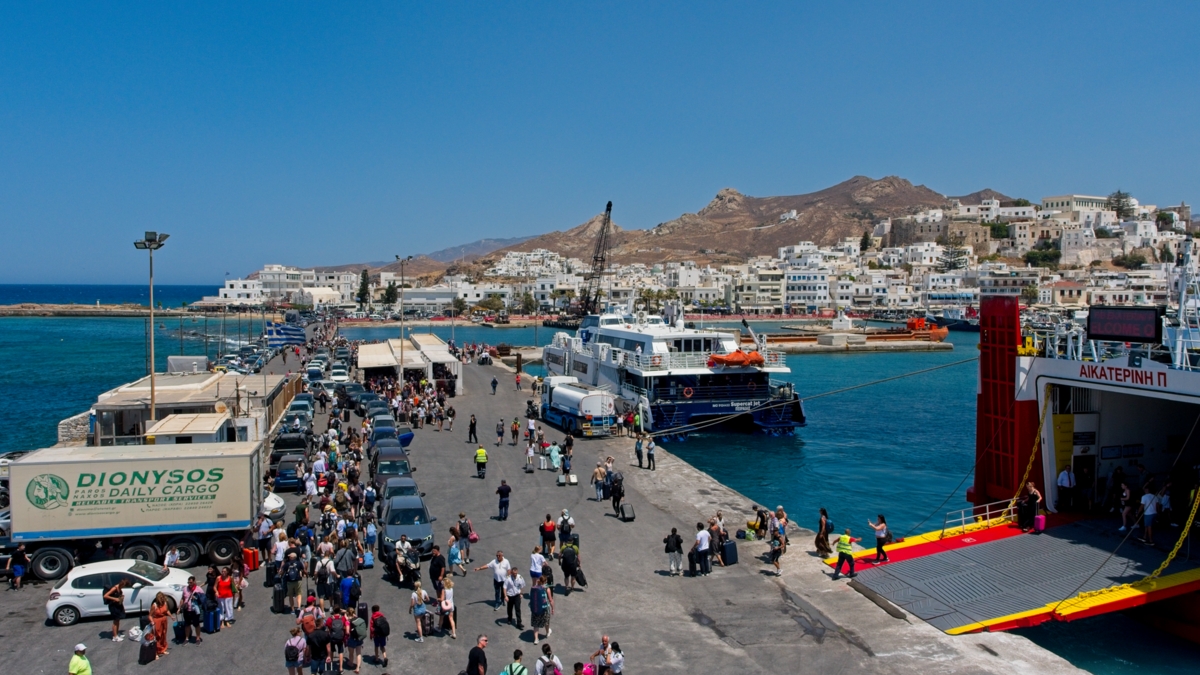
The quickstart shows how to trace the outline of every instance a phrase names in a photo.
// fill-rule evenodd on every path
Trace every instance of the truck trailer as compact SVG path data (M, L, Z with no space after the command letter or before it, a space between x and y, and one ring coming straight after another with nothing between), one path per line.
M612 393L594 386L579 382L578 378L571 376L552 376L544 379L541 392L541 416L545 421L579 437L594 437L610 435L616 422L615 411L615 398Z
M196 566L204 558L217 565L227 564L242 547L243 536L255 521L264 500L261 442L239 442L156 446L74 446L46 448L26 454L9 466L11 495L11 522L0 538L0 553L9 554L23 542L31 559L30 572L46 581L60 578L75 565L91 561L96 551L110 550L117 557L159 562L169 546L178 547L180 567Z

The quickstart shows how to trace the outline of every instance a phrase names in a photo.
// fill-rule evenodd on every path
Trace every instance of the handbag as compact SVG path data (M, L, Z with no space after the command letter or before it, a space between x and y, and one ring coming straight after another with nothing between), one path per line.
M476 532L472 531L467 538L469 543L478 543L479 537Z
M443 614L450 614L453 609L452 603L448 600L443 600L440 605Z

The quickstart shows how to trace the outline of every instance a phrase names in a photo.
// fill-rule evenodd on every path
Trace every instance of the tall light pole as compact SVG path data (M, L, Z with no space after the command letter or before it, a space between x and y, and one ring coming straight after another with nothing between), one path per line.
M403 388L405 376L404 371L404 324L405 320L404 303L404 292L405 276L404 272L406 263L413 259L412 255L405 257L396 254L395 258L399 262L401 273L401 278L399 302L399 308L401 319L400 335L401 339L400 366L400 387Z
M165 233L158 233L151 231L146 231L143 240L133 242L137 250L147 250L149 254L149 293L150 315L150 340L149 344L150 358L150 423L154 422L156 418L155 359L154 291L153 262L153 252L163 246L169 235Z

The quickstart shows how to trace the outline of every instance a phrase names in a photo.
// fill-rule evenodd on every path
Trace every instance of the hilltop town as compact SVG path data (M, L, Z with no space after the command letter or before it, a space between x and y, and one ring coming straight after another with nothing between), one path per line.
M726 188L702 210L646 230L613 229L602 288L606 299L615 302L641 301L651 306L677 300L686 310L755 315L801 314L841 309L911 309L974 305L987 295L1017 295L1025 304L1079 308L1094 304L1159 304L1167 302L1173 267L1194 224L1188 204L1160 208L1119 191L1104 196L1073 194L1045 196L1037 203L985 190L961 197L947 197L894 176L878 180L857 177L820 192L790 197L754 198ZM600 221L599 216L575 228L522 240L490 252L478 246L460 260L421 256L399 263L303 269L271 264L244 279L228 279L219 294L197 304L201 307L289 302L298 306L347 305L395 306L403 286L405 312L435 315L476 310L548 315L568 308L584 286Z

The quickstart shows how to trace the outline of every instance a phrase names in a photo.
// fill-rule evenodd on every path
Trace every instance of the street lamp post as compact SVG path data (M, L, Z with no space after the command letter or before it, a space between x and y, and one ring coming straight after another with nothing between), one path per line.
M169 235L165 233L158 233L151 231L146 231L143 240L135 241L134 245L137 250L147 250L149 254L149 292L150 314L150 340L149 344L150 358L150 423L154 422L156 418L155 359L155 348L154 301L153 252L163 246Z
M406 263L412 260L413 256L402 257L396 254L395 258L399 262L401 273L401 280L399 302L399 307L401 319L400 335L401 339L400 367L400 385L403 389L405 376L404 371L404 324L405 320L404 303L404 292L405 276L404 272Z

